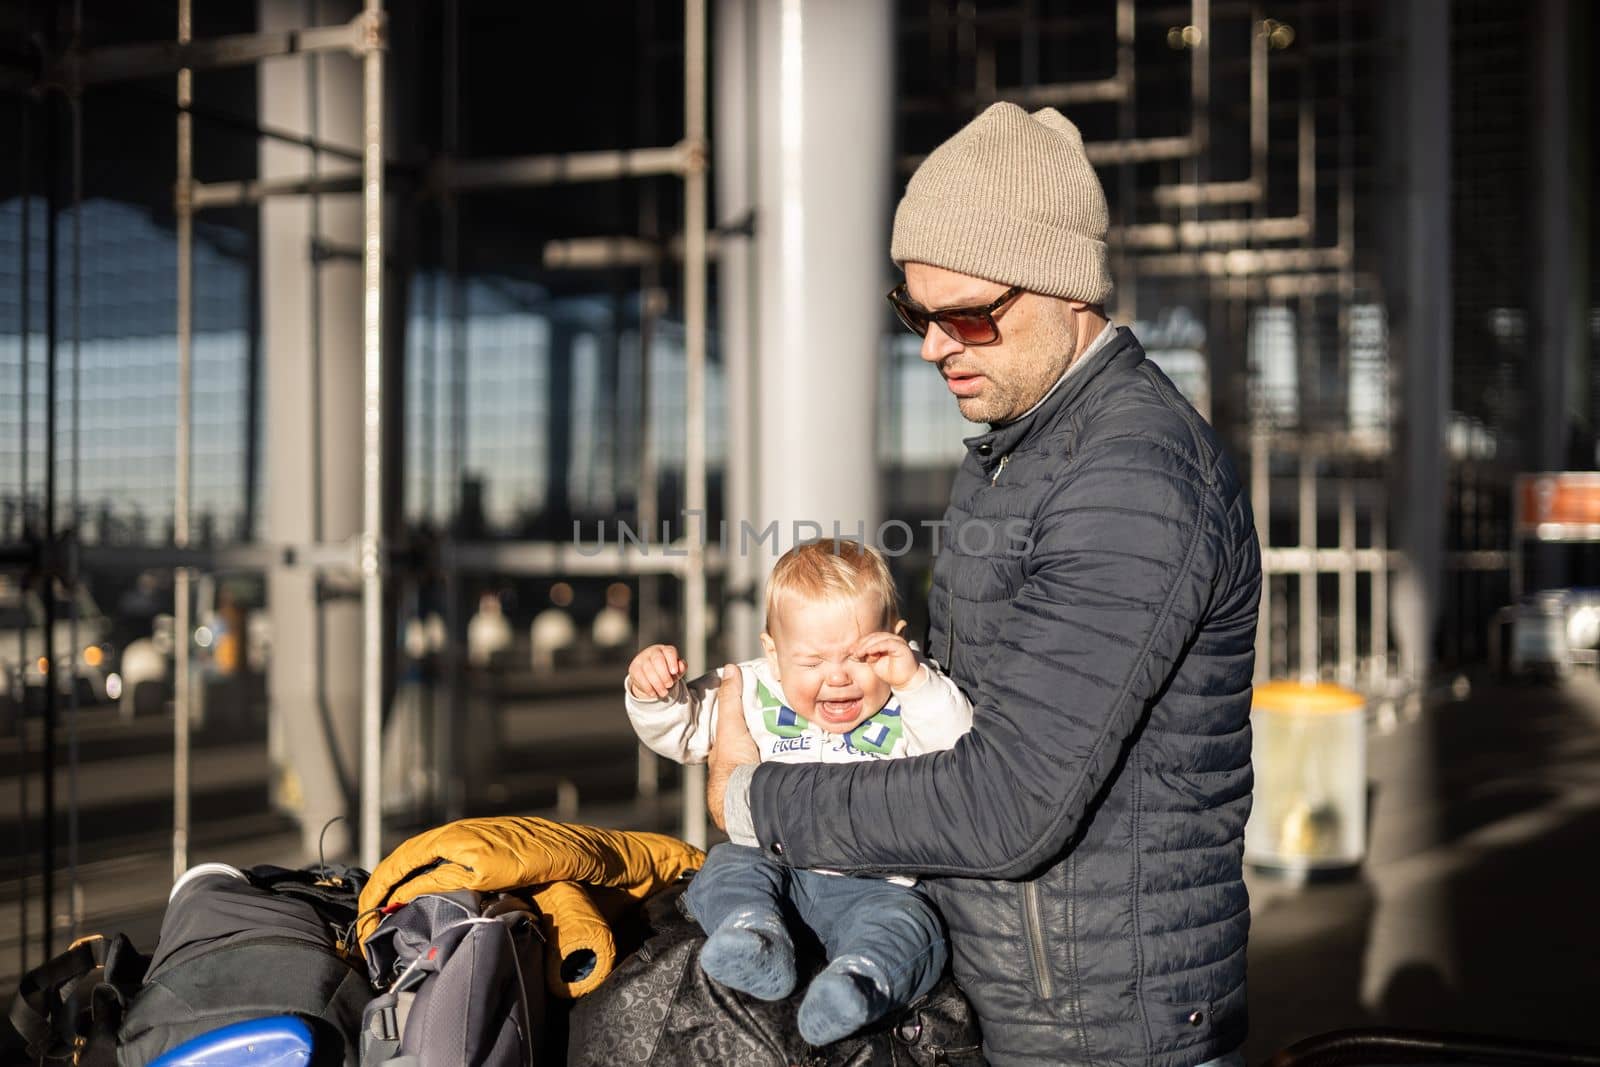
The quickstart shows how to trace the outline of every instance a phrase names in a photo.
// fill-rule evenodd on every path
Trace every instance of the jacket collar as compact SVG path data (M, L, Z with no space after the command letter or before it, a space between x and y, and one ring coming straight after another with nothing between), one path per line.
M1134 356L1134 363L1143 358L1143 350L1128 327L1118 327L1115 335L1097 350L1084 357L1082 365L1073 367L1043 400L1026 414L1009 423L991 425L989 432L963 439L964 444L986 473L1023 443L1052 425L1063 415L1073 409L1088 387L1110 364L1127 354Z

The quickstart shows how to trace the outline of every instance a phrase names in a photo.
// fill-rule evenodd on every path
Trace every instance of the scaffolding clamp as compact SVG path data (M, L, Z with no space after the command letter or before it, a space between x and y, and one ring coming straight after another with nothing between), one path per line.
M694 139L686 138L675 146L680 158L680 173L684 175L707 173L710 166L710 144L705 138Z
M352 39L351 50L355 56L364 56L370 53L382 51L387 48L387 13L381 11L364 11L351 20Z

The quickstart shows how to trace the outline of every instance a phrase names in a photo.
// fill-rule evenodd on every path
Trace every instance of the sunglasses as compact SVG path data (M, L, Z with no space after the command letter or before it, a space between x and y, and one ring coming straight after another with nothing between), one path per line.
M994 314L1010 301L1025 291L1023 287L1014 286L987 305L929 310L912 301L903 282L886 295L899 319L908 329L920 336L925 337L931 324L936 323L952 338L966 345L977 346L993 344L1001 338Z

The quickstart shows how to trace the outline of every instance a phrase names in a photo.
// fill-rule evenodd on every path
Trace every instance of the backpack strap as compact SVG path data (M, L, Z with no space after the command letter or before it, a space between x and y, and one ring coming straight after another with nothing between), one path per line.
M372 1001L367 1012L361 1040L361 1064L365 1067L417 1067L416 1056L398 1056L407 1021L419 988L430 974L437 973L437 966L434 960L419 956L402 973L387 992Z
M94 1062L87 1054L94 1049L110 1049L114 1055L116 1030L127 1002L138 990L149 961L135 950L124 934L109 939L98 933L76 940L67 950L24 975L7 1013L11 1024L24 1041L31 1059L71 1056L78 1063Z
M417 993L410 991L383 995L373 1000L368 1007L361 1037L360 1061L363 1067L392 1067L396 1064L406 1021Z
M51 1054L59 1055L71 1045L76 1026L62 1017L68 1015L67 1002L78 983L103 965L107 944L101 935L91 935L72 944L67 950L30 971L22 977L9 1010L10 1023L25 1041L29 1058L38 1059Z

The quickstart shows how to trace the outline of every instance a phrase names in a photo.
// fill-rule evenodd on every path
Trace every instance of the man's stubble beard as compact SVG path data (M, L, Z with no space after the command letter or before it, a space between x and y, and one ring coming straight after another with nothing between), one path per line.
M1063 319L1050 318L1038 320L1037 331L1017 362L1020 367L1037 367L1038 374L1020 382L1015 376L1003 384L986 374L988 388L979 397L957 398L958 409L965 420L976 423L998 424L1016 418L1038 403L1070 365L1077 350L1077 331L1071 316Z

